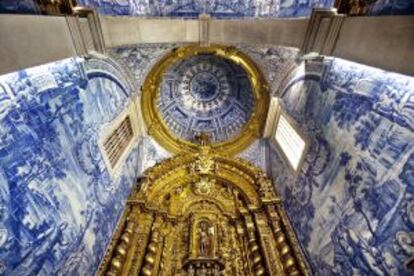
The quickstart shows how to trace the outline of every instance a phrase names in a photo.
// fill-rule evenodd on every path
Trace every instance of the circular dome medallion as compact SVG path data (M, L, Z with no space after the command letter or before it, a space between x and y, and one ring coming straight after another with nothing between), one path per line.
M167 68L161 83L160 96L157 101L157 106L170 131L180 138L191 141L197 133L205 132L214 143L226 141L239 134L249 119L253 110L255 102L249 77L242 67L229 60L210 54L204 54L189 57Z
M194 149L197 145L193 142L196 135L202 133L207 134L213 146L227 152L240 151L259 135L267 109L268 95L260 73L248 57L233 48L227 48L220 46L205 47L195 46L188 46L180 48L161 60L154 68L144 84L142 97L144 118L150 129L150 133L163 145L168 149L177 152L188 149ZM155 84L150 87L150 79Z
M218 96L220 89L220 83L216 76L209 72L204 72L202 71L198 73L191 79L189 88L190 88L191 93L196 100L201 101L208 101L212 100Z

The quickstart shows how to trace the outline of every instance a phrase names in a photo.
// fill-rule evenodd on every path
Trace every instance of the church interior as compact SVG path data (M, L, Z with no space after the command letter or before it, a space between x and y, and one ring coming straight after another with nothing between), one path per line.
M0 0L0 275L123 275L255 276L262 275L414 275L414 0Z

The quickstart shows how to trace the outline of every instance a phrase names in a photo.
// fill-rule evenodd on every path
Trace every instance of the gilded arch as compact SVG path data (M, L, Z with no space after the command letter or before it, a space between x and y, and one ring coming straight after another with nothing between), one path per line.
M141 104L143 112L143 118L148 128L148 132L152 136L165 148L173 153L192 152L196 152L198 147L197 143L181 138L173 133L163 118L157 105L157 100L160 96L160 91L163 77L168 68L172 65L189 58L204 54L212 55L231 62L241 67L247 75L251 86L253 95L255 102L251 115L239 134L227 140L212 144L212 148L217 152L234 155L240 152L246 148L254 141L261 136L269 104L269 89L263 76L259 69L250 57L234 47L215 44L208 46L201 46L198 44L189 44L189 45L178 48L164 56L152 69L149 73L141 89L142 91Z
M275 192L272 183L260 169L245 161L213 153L209 145L201 145L198 152L179 155L163 162L146 171L127 202L126 209L97 275L309 275L294 235L281 204L281 200Z

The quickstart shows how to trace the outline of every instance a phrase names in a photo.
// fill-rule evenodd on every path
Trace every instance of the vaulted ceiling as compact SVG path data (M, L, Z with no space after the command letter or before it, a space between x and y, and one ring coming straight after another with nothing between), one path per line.
M184 60L175 64L167 70L164 76L157 105L170 130L183 139L192 140L197 133L206 132L214 142L224 141L239 133L250 117L254 103L254 99L249 78L245 71L238 65L232 62L213 55L199 55Z

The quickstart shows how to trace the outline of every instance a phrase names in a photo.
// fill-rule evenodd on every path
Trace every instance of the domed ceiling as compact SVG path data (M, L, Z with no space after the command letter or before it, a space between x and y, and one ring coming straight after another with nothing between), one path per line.
M200 144L204 139L196 139L199 133L203 137L209 136L209 142L216 152L221 152L231 155L241 152L261 135L267 113L269 100L269 93L267 84L260 71L251 59L240 50L234 47L214 44L207 46L202 46L198 44L190 44L172 50L160 59L152 68L148 74L141 88L142 92L141 102L142 114L150 135L168 151L178 153L198 150Z
M209 136L212 142L221 142L232 138L239 134L248 121L254 108L255 101L250 81L248 76L242 67L229 60L210 54L191 56L174 64L167 69L162 78L160 89L160 95L157 101L157 106L162 117L170 130L177 136L183 139L191 141L197 133L205 132Z

